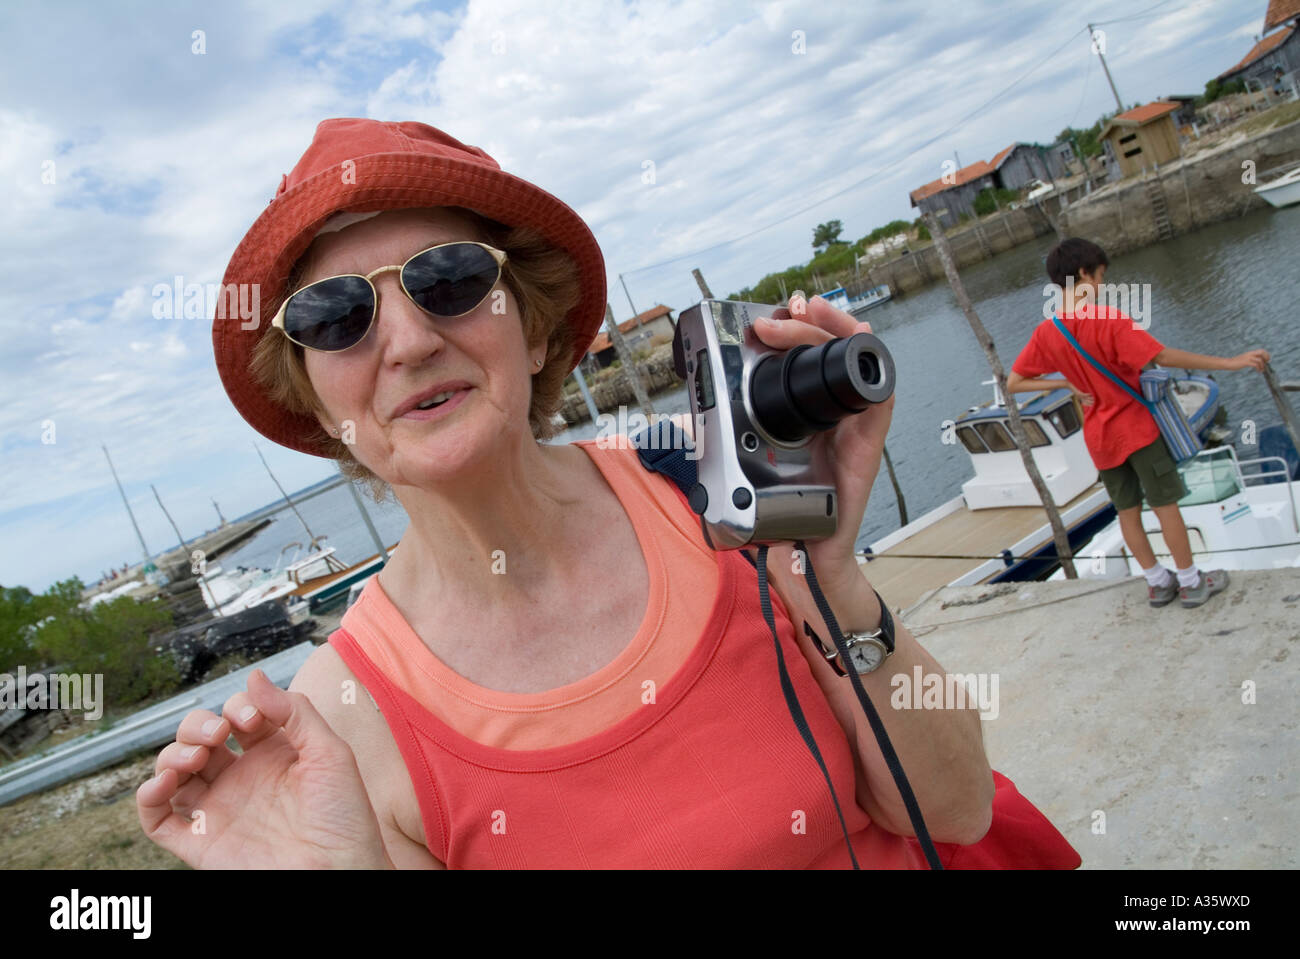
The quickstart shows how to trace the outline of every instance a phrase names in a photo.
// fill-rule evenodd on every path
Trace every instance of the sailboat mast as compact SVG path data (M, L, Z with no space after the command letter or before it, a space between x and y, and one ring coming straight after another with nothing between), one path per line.
M143 565L148 566L151 561L151 557L121 484L111 460L106 445L101 444L117 487L121 496L140 544L144 558Z
M309 548L315 549L316 539L310 528L270 469L268 464L254 442L254 448L271 478L280 491L286 502L302 523L309 537Z

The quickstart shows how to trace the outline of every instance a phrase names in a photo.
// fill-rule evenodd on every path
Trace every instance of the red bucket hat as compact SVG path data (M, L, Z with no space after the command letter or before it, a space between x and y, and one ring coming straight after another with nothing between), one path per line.
M579 273L581 299L567 317L576 341L569 369L576 367L603 323L606 307L604 258L589 228L571 208L549 193L502 170L488 154L423 123L341 118L321 121L307 151L280 184L275 196L241 241L226 270L222 288L258 289L260 317L251 330L239 316L222 317L219 307L212 332L216 364L223 386L237 410L262 435L281 445L313 455L330 456L307 438L320 427L314 416L297 414L272 402L248 370L255 343L271 329L271 320L285 291L291 269L328 218L341 211L366 212L442 206L466 207L508 226L529 226L573 258Z

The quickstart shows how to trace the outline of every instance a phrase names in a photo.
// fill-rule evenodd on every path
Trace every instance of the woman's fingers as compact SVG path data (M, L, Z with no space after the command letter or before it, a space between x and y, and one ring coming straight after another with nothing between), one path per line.
M344 752L349 760L355 761L347 745L332 729L304 694L280 689L260 669L253 672L248 682L248 694L252 704L263 717L262 722L265 726L283 730L291 746L302 756L329 754L337 760Z
M856 322L849 314L837 309L820 296L806 302L797 294L791 298L789 310L773 310L773 317L761 318L755 323L755 332L764 344L774 349L787 350L802 344L818 345L832 339L851 336L859 332L872 332L869 324Z
M150 839L177 855L182 855L184 845L192 835L190 822L178 814L173 808L172 801L178 791L178 776L175 770L168 768L139 787L136 795L138 817L144 832Z

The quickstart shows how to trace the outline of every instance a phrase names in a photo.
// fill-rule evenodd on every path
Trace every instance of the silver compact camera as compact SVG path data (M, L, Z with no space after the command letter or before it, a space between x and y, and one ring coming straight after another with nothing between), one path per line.
M894 390L895 370L891 354L876 336L863 332L814 346L801 345L784 352L762 344L752 327L758 317L790 318L787 310L773 306L707 298L680 314L673 345L676 372L686 382L693 420L697 479L688 497L711 547L720 550L785 540L818 540L834 534L837 523L836 492L828 463L810 453L814 434L833 428L842 419L888 399Z

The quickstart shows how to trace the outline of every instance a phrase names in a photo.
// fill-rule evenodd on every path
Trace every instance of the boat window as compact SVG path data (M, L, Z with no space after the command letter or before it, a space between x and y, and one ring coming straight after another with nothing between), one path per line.
M1031 419L1022 419L1022 424L1027 435L1031 447L1035 448L1050 445L1050 442L1042 429L1036 421Z
M986 421L975 424L976 430L992 452L998 452L1015 450L1016 446L1009 433L1000 421Z
M1046 416L1061 437L1066 438L1080 429L1080 423L1073 402L1062 405L1048 412Z
M983 453L988 451L984 443L970 426L962 426L958 428L957 433L966 449L969 453L974 454Z

